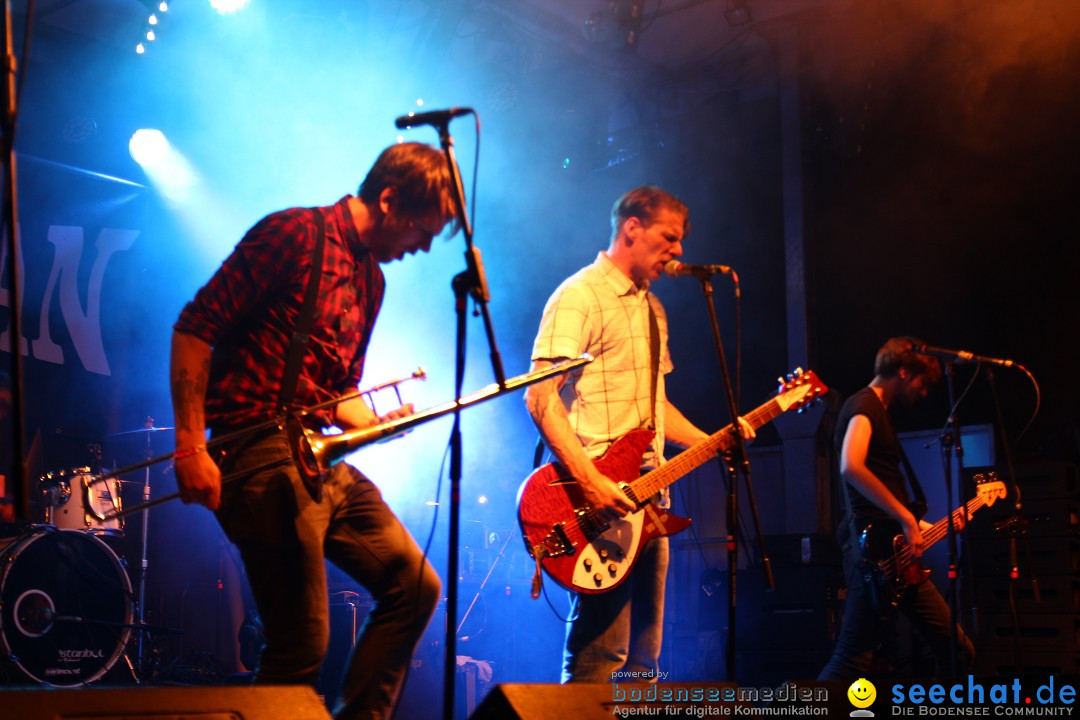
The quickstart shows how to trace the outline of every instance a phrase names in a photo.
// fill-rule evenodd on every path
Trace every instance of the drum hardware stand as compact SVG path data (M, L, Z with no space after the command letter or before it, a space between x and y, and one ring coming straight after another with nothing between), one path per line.
M145 466L142 500L144 508L141 513L142 518L141 537L141 553L137 596L136 623L139 627L136 650L136 665L139 670L135 674L136 683L141 684L145 674L145 607L146 581L149 567L148 554L148 546L149 504L151 492L150 479L150 465ZM143 425L146 429L146 459L153 457L151 431L154 427L154 419L148 415Z
M460 634L466 622L490 579L498 563L504 556L506 548L510 540L514 536L514 532L508 532L507 536L490 566L476 593L462 617L460 622L456 628L455 635ZM463 641L469 639L466 637L461 637Z

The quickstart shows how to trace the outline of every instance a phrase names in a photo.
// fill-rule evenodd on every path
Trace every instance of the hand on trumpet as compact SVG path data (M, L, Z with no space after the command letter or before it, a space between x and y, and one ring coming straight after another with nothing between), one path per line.
M381 416L376 414L362 398L358 397L345 401L338 405L335 418L336 424L344 429L363 428L374 426L386 422L408 416L414 413L415 409L412 403L406 403L395 409Z
M379 424L409 416L415 413L415 409L413 403L405 403L396 409L389 412L384 415L376 417L376 422L371 424Z

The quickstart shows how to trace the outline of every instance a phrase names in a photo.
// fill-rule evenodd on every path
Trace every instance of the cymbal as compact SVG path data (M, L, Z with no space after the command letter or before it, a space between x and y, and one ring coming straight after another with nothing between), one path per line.
M115 437L140 433L150 433L154 432L174 430L174 427L160 427L150 426L131 430L118 432L110 434L108 437Z

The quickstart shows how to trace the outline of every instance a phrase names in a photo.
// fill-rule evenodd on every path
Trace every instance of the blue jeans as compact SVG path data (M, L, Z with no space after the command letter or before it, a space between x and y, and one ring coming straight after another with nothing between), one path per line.
M853 681L867 676L876 652L883 642L888 622L881 620L871 604L870 591L863 576L860 550L844 543L844 569L847 582L847 593L841 630L832 657L818 676L818 680L836 680ZM917 586L900 606L900 610L920 633L933 650L936 660L935 675L946 674L950 665L952 641L949 621L950 615L948 605L935 586L928 580ZM973 653L973 646L962 630L958 628L960 668L969 666Z
M329 635L328 593L324 559L332 562L368 590L377 601L363 627L348 664L335 717L339 720L390 717L413 653L442 594L439 578L403 525L383 501L377 487L346 462L336 465L326 476L322 502L313 502L291 462L225 486L217 517L228 538L239 548L266 636L255 681L261 684L315 684L326 653ZM291 457L284 435L273 432L235 451L222 462L223 473L248 469Z
M612 682L613 673L620 670L652 673L654 680L659 667L659 658L662 641L665 584L669 560L669 537L664 536L652 540L644 546L628 578L613 590L600 594L570 593L570 610L572 621L567 627L562 676L562 682Z

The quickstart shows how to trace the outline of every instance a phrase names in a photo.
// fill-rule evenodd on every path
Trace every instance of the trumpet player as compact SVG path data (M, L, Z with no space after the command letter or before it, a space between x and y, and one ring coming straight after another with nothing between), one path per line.
M439 151L421 143L400 143L383 151L354 195L325 207L289 209L271 214L252 227L212 277L183 310L174 327L170 378L176 429L176 474L182 499L209 507L241 554L266 635L255 682L266 684L315 684L327 649L329 629L325 557L361 584L377 599L347 667L335 718L387 718L393 711L412 653L438 603L440 580L408 532L387 506L374 484L346 462L335 465L317 489L306 487L292 462L286 437L278 429L262 430L227 443L219 460L206 451L207 432L217 437L265 422L287 406L312 406L355 389L361 378L365 353L384 293L382 265L430 249L431 241L458 215L447 162ZM412 412L409 405L380 418L358 397L316 414L313 423L348 428L365 427ZM274 466L223 487L222 474Z

